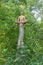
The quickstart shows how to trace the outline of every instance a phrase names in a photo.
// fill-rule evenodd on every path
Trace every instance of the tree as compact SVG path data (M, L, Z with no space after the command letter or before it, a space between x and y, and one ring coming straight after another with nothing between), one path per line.
M33 12L32 14L32 10L38 10L36 9L40 10L40 7L42 10L42 6L39 5L39 0L0 0L0 65L26 65L24 64L29 65L43 65L43 21L42 19L42 23L39 24L35 18ZM24 28L25 30L24 29L25 33L24 42L23 41L24 45L23 43L22 48L18 49L17 48L17 44L19 29L17 24L15 24L15 23L19 15L20 11L24 11L23 12L29 22L25 24ZM42 11L41 12L42 14Z

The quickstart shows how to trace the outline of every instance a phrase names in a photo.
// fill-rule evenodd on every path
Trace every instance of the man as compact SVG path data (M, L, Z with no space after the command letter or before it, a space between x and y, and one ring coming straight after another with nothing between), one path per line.
M27 23L27 19L26 21L24 14L23 16L23 12L21 12L19 17L18 18L17 22L15 23L19 24L22 23L23 24Z
M22 45L24 37L24 25L23 24L27 23L27 19L26 21L25 16L24 17L22 12L21 12L19 17L18 18L17 22L15 23L19 24L19 34L18 43L18 47L19 49Z

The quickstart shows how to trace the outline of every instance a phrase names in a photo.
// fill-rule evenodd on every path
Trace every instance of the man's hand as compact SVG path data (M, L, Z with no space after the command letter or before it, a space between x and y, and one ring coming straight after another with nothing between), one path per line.
M24 24L28 22L26 19L25 21L21 22Z

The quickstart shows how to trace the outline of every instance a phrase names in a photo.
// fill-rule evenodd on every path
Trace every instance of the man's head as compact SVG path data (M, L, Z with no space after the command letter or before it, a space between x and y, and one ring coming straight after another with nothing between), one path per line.
M23 15L23 12L20 12L20 15Z

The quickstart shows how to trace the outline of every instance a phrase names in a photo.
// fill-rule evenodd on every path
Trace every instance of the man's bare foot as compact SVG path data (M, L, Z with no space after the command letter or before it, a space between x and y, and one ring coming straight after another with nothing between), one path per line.
M16 24L20 24L20 22L16 22Z

